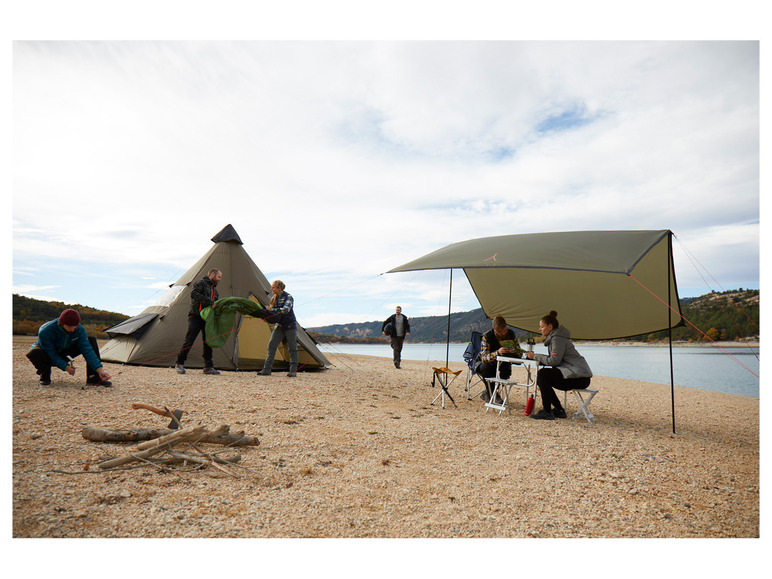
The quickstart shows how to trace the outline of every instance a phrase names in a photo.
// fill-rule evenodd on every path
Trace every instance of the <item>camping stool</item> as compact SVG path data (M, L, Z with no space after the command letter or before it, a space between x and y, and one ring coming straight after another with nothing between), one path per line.
M437 400L441 398L442 406L443 410L445 407L445 397L446 395L457 409L457 405L448 391L449 386L462 371L463 370L453 371L448 368L444 367L439 368L433 367L432 388L438 382L441 388L440 392L431 403L432 406Z
M583 413L588 422L593 423L594 421L594 415L590 412L588 407L594 396L598 393L597 389L584 388L582 389L573 389L564 391L564 408L568 408L566 404L568 392L572 392L579 406L579 410L572 415L572 419L574 419L581 414Z

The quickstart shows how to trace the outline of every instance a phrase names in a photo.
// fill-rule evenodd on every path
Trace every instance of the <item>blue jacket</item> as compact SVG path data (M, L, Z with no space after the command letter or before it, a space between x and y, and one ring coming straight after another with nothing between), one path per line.
M39 328L37 341L31 346L43 349L48 355L52 364L64 371L70 362L61 355L71 348L76 346L85 359L89 367L95 370L103 366L89 342L87 332L83 326L79 325L73 333L68 333L58 324L58 318L45 323Z

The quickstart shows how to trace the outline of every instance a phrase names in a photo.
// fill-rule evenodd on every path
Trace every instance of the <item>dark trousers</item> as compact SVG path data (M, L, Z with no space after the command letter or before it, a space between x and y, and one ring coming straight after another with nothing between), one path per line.
M42 348L36 347L28 352L27 357L36 369L38 374L43 379L50 380L53 364L48 354ZM68 356L74 358L82 354L76 344L64 351L60 352L60 355L65 358ZM101 359L96 338L89 336L88 340L98 359ZM92 368L87 364L87 379L91 378L98 377L96 369Z
M493 378L496 376L497 366L497 362L487 363L479 362L476 373L482 377L486 387L487 393L487 399L490 400L493 390L493 388L486 378ZM511 376L511 363L501 363L499 369L499 377L503 379L509 379Z
M401 336L392 335L391 340L391 346L393 350L393 359L395 364L399 364L401 361L401 353L405 337Z
M590 378L564 378L559 369L555 367L546 367L539 370L537 374L537 384L541 394L543 406L546 411L551 411L553 408L558 409L563 409L555 390L566 391L574 389L582 389L587 388L590 384Z
M206 322L199 315L189 315L188 322L188 328L182 348L178 354L176 363L180 365L184 365L190 349L194 344L200 332L202 336L203 344L203 357L206 369L213 367L213 363L212 359L213 351L211 347L206 343L206 334L205 330Z

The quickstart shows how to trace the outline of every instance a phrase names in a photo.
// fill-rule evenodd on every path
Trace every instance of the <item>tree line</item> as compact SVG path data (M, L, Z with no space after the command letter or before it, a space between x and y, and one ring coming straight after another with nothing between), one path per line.
M82 324L89 334L99 338L107 338L103 330L129 318L124 314L95 309L79 304L67 304L56 301L46 301L13 294L12 300L13 335L37 335L38 329L42 324L58 317L64 309L72 308L80 312Z

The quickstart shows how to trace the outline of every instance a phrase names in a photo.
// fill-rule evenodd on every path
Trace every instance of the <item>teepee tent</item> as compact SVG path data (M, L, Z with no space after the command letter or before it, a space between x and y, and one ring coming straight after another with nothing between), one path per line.
M243 248L243 243L230 223L211 239L215 245L175 282L161 299L138 315L105 330L111 339L99 350L104 361L163 367L173 367L187 330L192 286L196 281L206 276L211 268L219 269L223 275L217 287L220 298L235 296L250 299L264 306L268 305L271 295L269 282ZM216 369L249 370L262 368L272 327L261 319L238 315L233 333L222 347L213 349L213 361ZM298 353L300 370L327 368L330 364L307 333L298 325ZM186 368L203 368L201 336L187 356ZM283 343L277 351L273 369L287 367L289 363L289 351Z

